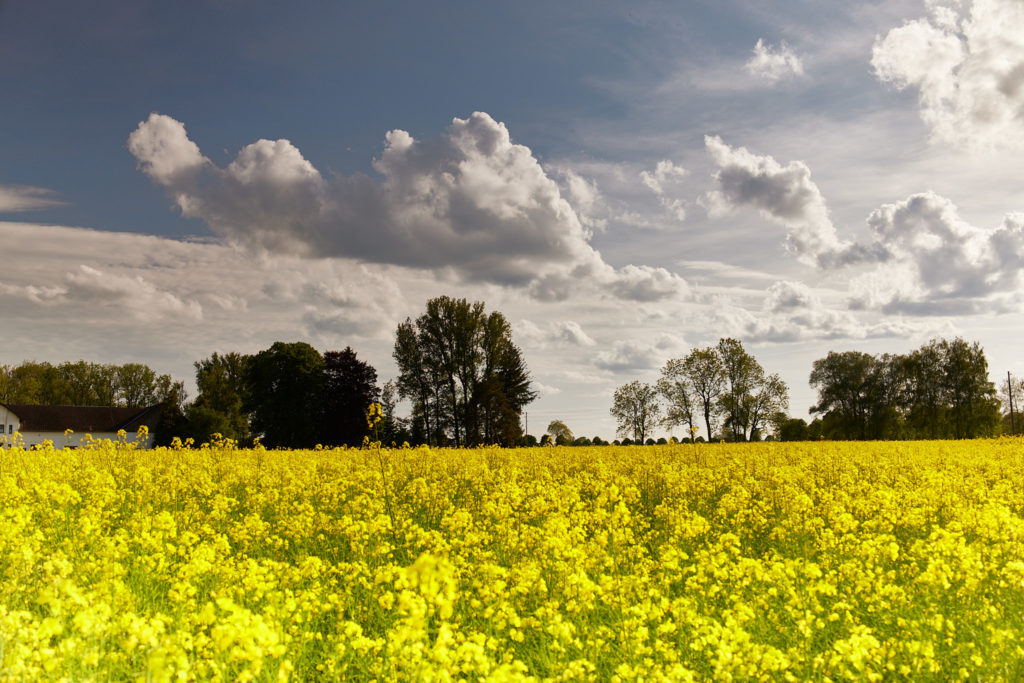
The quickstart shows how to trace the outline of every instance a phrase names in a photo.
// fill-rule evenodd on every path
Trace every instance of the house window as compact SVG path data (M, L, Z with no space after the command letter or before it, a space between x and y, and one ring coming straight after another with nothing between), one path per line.
M11 425L8 425L8 434L13 434L13 424L9 424Z

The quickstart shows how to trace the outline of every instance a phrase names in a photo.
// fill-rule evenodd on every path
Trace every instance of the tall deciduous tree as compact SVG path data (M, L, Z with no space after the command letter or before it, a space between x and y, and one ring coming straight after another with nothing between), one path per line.
M378 401L377 373L373 367L357 358L356 352L347 346L343 351L329 351L324 354L324 377L323 423L320 440L326 445L339 445L358 446L369 433L366 417L367 409L370 404Z
M324 379L324 359L316 349L304 342L287 343L275 342L271 347L252 356L247 363L245 373L246 392L244 408L252 414L252 430L269 447L309 448L317 444L322 412L321 402Z
M994 385L989 378L987 361L983 351L978 343L969 344L959 337L951 341L943 340L940 345L944 360L944 381L949 392L951 419L955 438L973 438L992 434L999 421L999 406Z
M779 414L784 413L789 409L788 387L778 374L765 375L759 366L751 386L750 391L744 398L744 412L746 419L745 427L747 430L745 440L751 440L758 436L769 423L773 423Z
M623 436L632 435L634 442L643 443L647 435L658 422L661 408L658 399L658 391L656 386L638 381L633 381L616 389L613 396L613 404L610 412L617 422L617 433Z
M249 418L243 407L246 390L246 367L250 357L236 352L221 354L214 352L210 357L194 363L199 394L188 412L191 436L200 442L208 440L212 433L217 432L228 438L243 441L250 439Z
M750 435L754 393L759 390L758 384L764 381L764 371L754 358L746 351L738 340L731 338L722 338L715 347L721 365L724 382L724 389L719 399L724 419L724 428L731 431L733 441L746 441Z
M572 445L575 439L572 432L562 420L552 420L547 427L547 433L551 435L556 445Z
M535 398L521 352L511 339L511 327L500 313L485 314L484 303L442 296L428 301L425 313L414 321L408 319L397 327L394 357L399 369L398 387L401 395L413 401L413 417L431 443L452 442L456 445L472 445L483 442L513 445L520 438L519 417L524 406Z
M156 374L152 369L145 365L137 363L127 363L116 368L114 378L114 385L116 389L116 401L128 407L144 407L158 402L157 392L158 388Z
M725 380L724 371L719 356L714 348L693 349L683 360L683 366L697 403L697 408L703 416L707 435L709 442L714 436L714 430L719 414L719 399L725 388Z
M60 394L59 398L55 397L57 404L84 406L109 406L118 405L118 382L120 370L117 366L107 365L80 360L73 362L62 362L57 367L57 380L54 387L55 392ZM151 386L156 375L148 367L136 364L127 364L129 369L144 368L150 372L143 387ZM142 407L136 404L130 407Z
M1005 433L1018 434L1024 430L1024 424L1021 410L1024 397L1024 378L1012 376L1008 374L1007 378L1000 383L1000 399L1006 417L1004 418Z
M671 429L677 426L685 426L689 437L693 439L696 433L695 418L697 399L682 359L670 359L661 370L661 376L657 384L658 390L662 397L665 416L662 421L663 425Z
M920 348L898 358L895 362L899 364L900 386L896 402L902 412L907 428L911 434L933 439L948 438L947 421L948 401L948 390L943 379L944 371L943 353L937 340L933 340Z
M671 359L663 368L658 387L666 402L666 425L687 424L692 436L695 432L696 415L702 414L708 437L712 438L719 418L724 420L725 437L734 440L749 440L760 434L769 422L774 423L779 412L788 409L788 388L777 374L767 375L756 359L745 350L741 342L731 338L722 338L716 346L693 350L684 359Z
M872 414L878 410L877 398L879 394L878 383L880 375L879 361L869 354L855 351L839 352L829 352L825 358L814 361L809 384L818 391L818 401L809 412L824 414L830 437L861 440L869 438L869 426Z

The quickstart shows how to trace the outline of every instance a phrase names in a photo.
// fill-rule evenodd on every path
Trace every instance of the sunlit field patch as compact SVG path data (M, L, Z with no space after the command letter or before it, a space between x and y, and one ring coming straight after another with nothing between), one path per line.
M764 444L460 450L441 449L274 451L215 447L143 451L108 443L84 450L0 451L0 680L564 680L815 679L1024 679L1024 441L965 442Z

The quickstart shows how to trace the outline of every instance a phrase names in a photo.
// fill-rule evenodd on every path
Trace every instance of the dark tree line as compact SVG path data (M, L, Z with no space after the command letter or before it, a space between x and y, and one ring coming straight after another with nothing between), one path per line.
M178 436L200 442L207 440L214 432L243 443L258 437L266 447L358 446L370 435L365 416L369 405L380 400L382 391L377 385L377 373L373 367L359 359L350 346L341 351L329 351L323 354L305 342L275 342L271 347L252 355L214 353L211 357L195 363L198 396L181 417ZM394 402L386 408L382 429L376 436L390 440L404 440L399 421L393 416Z
M394 350L400 373L398 381L378 385L377 371L349 348L322 354L306 342L278 342L256 354L217 353L194 363L198 394L193 402L186 402L183 384L139 364L116 366L82 362L56 364L28 362L18 366L0 366L0 402L57 405L162 406L161 425L153 434L156 444L168 444L175 437L198 444L209 441L214 434L246 444L257 438L267 447L360 446L367 437L387 444L420 443L467 445L489 444L518 445L522 437L519 420L523 407L536 397L522 354L512 340L510 323L498 312L485 313L484 304L442 297L430 300L422 317L398 325ZM399 398L409 398L414 406L409 420L394 415ZM381 418L370 430L366 412L372 403L381 404Z
M412 402L411 427L415 438L436 445L471 446L481 444L517 445L522 437L520 417L523 408L536 397L521 351L512 341L510 324L500 312L485 313L484 303L442 296L428 301L425 312L415 320L407 319L397 327L394 356L399 371L397 388L400 395Z
M809 384L818 391L818 402L810 411L820 416L820 423L813 426L822 438L855 440L878 439L958 439L991 436L999 433L1002 419L996 389L989 378L987 361L980 345L957 338L953 340L934 340L916 350L904 355L885 354L877 356L855 351L831 352L824 358L814 361ZM799 422L790 422L791 434L799 435Z
M322 355L307 343L277 343L253 356L236 353L217 354L194 363L198 395L192 403L187 402L183 383L141 364L108 365L83 361L54 364L28 361L16 366L0 365L0 402L11 404L142 407L161 405L161 419L151 435L157 445L167 445L175 437L203 444L216 433L244 444L259 436L267 446L310 447L317 445L360 445L369 432L365 417L369 403L381 401L385 414L375 436L400 443L408 437L395 413L394 386L385 385L383 392L377 385L376 370L358 358L351 348Z

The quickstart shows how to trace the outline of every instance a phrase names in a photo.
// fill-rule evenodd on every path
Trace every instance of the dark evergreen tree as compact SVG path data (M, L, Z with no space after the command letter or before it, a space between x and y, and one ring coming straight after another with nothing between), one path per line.
M325 445L359 446L369 433L366 417L369 405L379 401L380 391L377 386L377 373L373 367L357 358L357 353L347 346L343 351L329 351L324 354L324 381L323 414L320 440Z

